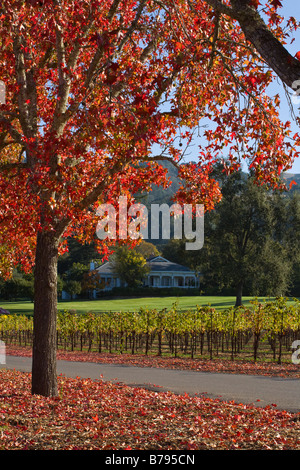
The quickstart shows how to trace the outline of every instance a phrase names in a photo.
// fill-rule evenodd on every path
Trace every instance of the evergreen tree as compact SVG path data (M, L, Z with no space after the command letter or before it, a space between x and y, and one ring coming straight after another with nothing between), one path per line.
M246 289L248 293L260 295L281 295L286 293L289 287L292 269L292 260L288 255L287 240L282 235L287 222L284 213L281 220L278 219L278 208L284 209L286 202L283 196L279 197L274 192L266 190L263 186L255 185L250 175L246 177L242 172L238 172L223 182L223 198L216 210L208 215L205 226L206 230L204 248L202 254L202 266L207 284L217 286L219 290L230 287L235 289L236 295L236 306L241 306L243 293Z

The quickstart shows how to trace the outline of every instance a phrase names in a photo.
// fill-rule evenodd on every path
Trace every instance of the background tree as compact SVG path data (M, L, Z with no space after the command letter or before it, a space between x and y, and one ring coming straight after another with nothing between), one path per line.
M134 248L137 253L143 256L145 260L152 257L157 256L161 253L159 251L157 248L153 243L147 242L144 240L143 239L140 243L135 246L135 248Z
M104 285L104 283L102 279L101 280L101 275L98 273L96 269L92 269L94 270L88 270L90 271L84 273L82 283L82 290L91 298L93 298L93 291L96 290L103 289Z
M75 298L75 296L82 293L83 287L84 275L88 273L90 268L89 269L89 264L83 264L78 262L72 264L71 268L64 273L63 278L63 287L65 291L71 295L71 298Z
M253 168L258 179L272 185L281 184L279 173L288 167L297 154L296 147L287 140L291 135L289 124L280 122L276 108L278 102L269 98L265 92L272 79L272 74L245 38L236 21L244 27L244 11L256 22L256 11L248 2L235 0L226 5L219 1L184 2L180 0L120 1L50 0L36 1L2 0L0 8L0 75L6 86L6 103L0 105L0 187L2 200L0 210L0 241L9 255L10 266L21 263L26 271L34 267L35 281L33 361L32 366L32 392L48 396L57 395L56 360L57 261L66 248L66 240L73 236L82 243L93 240L97 221L96 210L100 203L108 202L117 206L119 194L131 196L149 190L152 184L166 184L165 171L158 162L165 158L177 164L183 184L177 195L178 201L201 202L210 210L221 196L218 184L210 176L211 164L222 157L222 147L227 146L229 158L225 170L231 172L239 166L239 149L247 149L244 156ZM210 120L212 127L203 134L196 163L178 165L201 120ZM269 22L265 30L276 30L276 44L284 38L283 28L271 18L272 2L268 2ZM110 240L98 247L106 253ZM153 155L153 145L159 146L159 155Z
M1 279L0 284L0 297L9 300L24 298L28 299L33 300L34 294L34 279L31 273L26 274L16 267L13 271L12 275L8 280Z
M288 246L282 236L284 223L285 230L288 230L286 219L279 224L277 217L278 213L279 200L286 209L284 198L276 198L273 192L253 184L252 176L237 172L222 183L223 198L217 209L208 215L206 225L206 241L202 256L202 271L208 285L212 285L220 291L225 287L235 288L236 294L236 306L240 306L242 302L243 289L254 295L281 295L286 293L290 284L292 267L292 260L288 253Z
M116 251L112 257L113 269L115 273L119 275L121 280L127 283L128 287L138 287L142 285L144 279L149 272L150 271L145 259L145 257L134 250L130 250L126 247L122 246L116 249Z
M192 253L185 250L185 244L186 240L171 239L170 241L163 246L162 251L162 255L166 258L171 261L179 264L191 266L195 260L195 253L191 254ZM196 256L197 260L198 258L199 252Z
M292 192L284 193L281 197L277 194L277 200L274 201L276 214L276 232L277 239L285 249L286 253L286 258L290 261L292 268L290 287L288 291L288 295L299 297L300 293L299 272L300 274L300 254L299 250L300 236L300 194L297 185L297 190Z
M78 294L81 294L82 288L81 282L71 279L67 279L64 283L64 289L71 297L71 299L75 299Z
M59 257L58 264L58 272L61 276L66 272L71 269L74 263L80 263L84 265L89 265L90 262L99 258L99 252L97 251L96 244L93 240L89 243L82 244L72 237L67 240L67 245L68 249L63 255Z

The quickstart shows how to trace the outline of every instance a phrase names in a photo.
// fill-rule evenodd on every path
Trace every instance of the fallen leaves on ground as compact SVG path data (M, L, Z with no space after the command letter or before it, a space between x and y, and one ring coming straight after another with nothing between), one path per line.
M125 354L115 354L91 352L71 351L67 351L57 350L57 359L83 362L91 362L111 364L125 364L133 366L146 367L155 367L171 369L192 370L207 372L232 373L254 375L277 376L293 378L300 378L300 365L289 363L280 364L273 362L261 362L221 360L217 359L213 360L166 357ZM31 349L23 347L8 346L6 350L7 354L18 356L31 356Z
M187 395L178 395L168 392L154 392L119 384L88 379L58 377L59 397L47 398L37 395L31 395L31 374L3 369L0 369L0 449L11 450L120 450L124 449L141 450L207 450L211 449L222 450L238 449L253 450L294 450L300 447L300 416L278 410L271 406L261 408L201 397L191 397Z

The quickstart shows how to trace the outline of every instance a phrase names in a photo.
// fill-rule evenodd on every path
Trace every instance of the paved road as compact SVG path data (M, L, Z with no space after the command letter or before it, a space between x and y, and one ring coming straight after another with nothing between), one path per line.
M211 373L194 371L161 369L157 368L142 368L133 366L76 362L57 360L57 373L72 377L79 377L119 382L134 386L138 386L157 391L170 391L181 394L185 393L203 395L228 401L233 400L238 403L252 404L264 407L268 405L276 404L278 409L282 409L293 412L300 412L300 379L273 378L262 376L256 376L233 374ZM6 363L0 366L12 369L31 372L31 358L7 356Z

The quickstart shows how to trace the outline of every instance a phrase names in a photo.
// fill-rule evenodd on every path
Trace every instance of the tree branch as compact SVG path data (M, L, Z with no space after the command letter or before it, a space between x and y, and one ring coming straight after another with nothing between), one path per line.
M295 82L300 79L300 62L288 52L278 38L271 31L261 17L258 11L250 5L250 0L231 0L231 7L225 5L219 0L203 0L209 5L219 12L237 20L247 39L255 48L265 62L278 76L288 87L295 89ZM187 0L192 11L197 12L191 0Z
M24 146L24 143L22 135L18 132L9 120L1 113L0 114L0 124L2 124L4 128L6 128L8 132L8 133L16 143L18 143L23 146Z
M214 60L216 49L216 45L219 35L220 17L220 13L221 12L217 11L215 21L215 25L214 34L212 42L212 50L210 60L208 67L210 69L212 68Z
M19 87L18 99L19 115L19 120L21 124L24 133L26 137L31 137L29 118L27 99L27 89L26 91L27 83L27 79L26 75L25 66L24 54L22 50L22 38L18 31L17 33L16 31L15 36L13 43L13 48L15 57L16 65L16 71L17 83Z
M70 79L67 75L64 69L66 66L66 61L65 48L62 31L59 25L56 28L56 53L57 55L59 83L58 84L58 98L55 109L54 114L51 130L55 132L57 136L60 136L63 130L65 118L64 116L67 108L67 104L69 96L70 90Z

